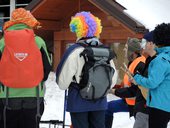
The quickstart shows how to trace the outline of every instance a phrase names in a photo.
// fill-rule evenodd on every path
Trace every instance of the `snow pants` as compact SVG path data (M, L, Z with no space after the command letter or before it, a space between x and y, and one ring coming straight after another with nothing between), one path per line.
M125 101L122 99L118 99L120 100L115 100L108 102L108 109L106 110L105 117L105 124L106 128L112 128L113 116L114 113L121 112L129 112L129 108Z
M135 122L133 128L148 128L149 116L149 115L141 112L137 112L135 118Z
M71 117L71 121L72 121L73 128L105 128L105 110L100 110L102 111L97 111L81 112L76 112L72 113L72 112L70 113Z
M5 113L4 114L4 106L2 102L2 100L0 100L0 128L4 128L4 116L6 119L6 128L38 128L37 124L38 126L39 124L40 118L38 118L38 125L36 122L37 107L33 108L24 108L15 110L11 109L7 109ZM41 116L44 110L44 104L45 103L41 102L40 107L40 112ZM5 114L5 117L4 115Z
M153 108L149 108L149 128L167 128L167 125L170 120L170 112L167 112L159 109Z

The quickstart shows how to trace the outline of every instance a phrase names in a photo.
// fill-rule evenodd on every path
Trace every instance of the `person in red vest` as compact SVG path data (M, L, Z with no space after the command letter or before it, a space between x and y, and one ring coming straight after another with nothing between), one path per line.
M121 88L111 90L111 93L116 95L117 96L122 98L123 99L115 100L108 102L108 108L106 112L105 118L105 122L106 128L111 128L112 126L113 118L113 114L119 112L129 112L131 117L132 115L133 117L133 111L135 103L135 98L138 87L132 84L129 80L129 76L126 74L125 74L123 79L122 86ZM141 56L141 51L140 40L136 38L128 38L127 44L125 45L125 49L129 63L128 68L132 74L142 71L143 69L146 58L143 56Z
M31 13L23 8L18 8L13 11L12 14L11 20L6 22L3 27L4 35L0 42L0 71L1 69L0 80L0 128L39 128L39 122L44 109L43 96L44 98L44 87L43 85L45 80L46 80L51 69L51 63L44 40L40 37L34 34L33 29L39 28L40 24L34 17Z

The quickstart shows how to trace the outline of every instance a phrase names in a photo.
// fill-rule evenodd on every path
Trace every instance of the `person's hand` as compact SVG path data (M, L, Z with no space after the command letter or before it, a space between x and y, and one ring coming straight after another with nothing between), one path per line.
M116 84L112 89L117 89L122 88L122 85L120 85Z
M135 80L134 81L133 75L129 70L126 64L124 62L123 65L125 67L120 67L128 76L129 77L129 81L135 84L136 86L137 84Z
M115 93L115 89L111 89L110 88L109 93L114 95Z
M130 71L125 63L123 63L123 68L121 65L120 69L124 71L124 73L126 73L127 74L130 79L131 77L132 79L133 75Z
M137 84L134 78L132 76L131 79L129 81L135 85L137 85Z

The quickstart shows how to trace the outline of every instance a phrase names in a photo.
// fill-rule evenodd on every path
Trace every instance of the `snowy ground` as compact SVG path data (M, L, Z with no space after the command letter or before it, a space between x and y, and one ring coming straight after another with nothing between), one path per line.
M54 73L50 73L48 80L46 82L46 86L45 103L45 109L44 113L42 117L42 120L58 120L62 121L63 120L64 100L64 95L65 91L60 90L55 82L55 77ZM122 113L116 113L114 116L114 120L113 127L111 128L133 128L134 118L129 118L129 114L124 112L120 112ZM66 113L66 121L65 121L67 125L69 125L71 124L70 120L70 116L69 113ZM50 128L49 124L40 124L40 128ZM109 98L109 100L113 99L117 99L117 97L110 95ZM57 128L62 128L62 126L58 126ZM55 128L52 124L51 127L51 128ZM168 128L170 128L170 124L169 123Z

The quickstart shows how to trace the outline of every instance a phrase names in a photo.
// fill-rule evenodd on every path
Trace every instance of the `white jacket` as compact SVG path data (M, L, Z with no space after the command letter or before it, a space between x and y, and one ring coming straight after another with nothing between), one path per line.
M80 53L82 52L84 48L83 47L79 47L75 49L74 50L71 54L70 54L65 62L62 66L62 67L58 80L58 84L60 89L65 90L69 87L70 84L73 80L73 76L75 76L76 82L79 83L81 78L80 78L82 70L83 67L85 62L83 57L80 57ZM110 63L112 67L113 67L115 71L114 75L112 79L112 87L116 84L118 76L117 69L116 71L115 65L112 59L110 62Z

